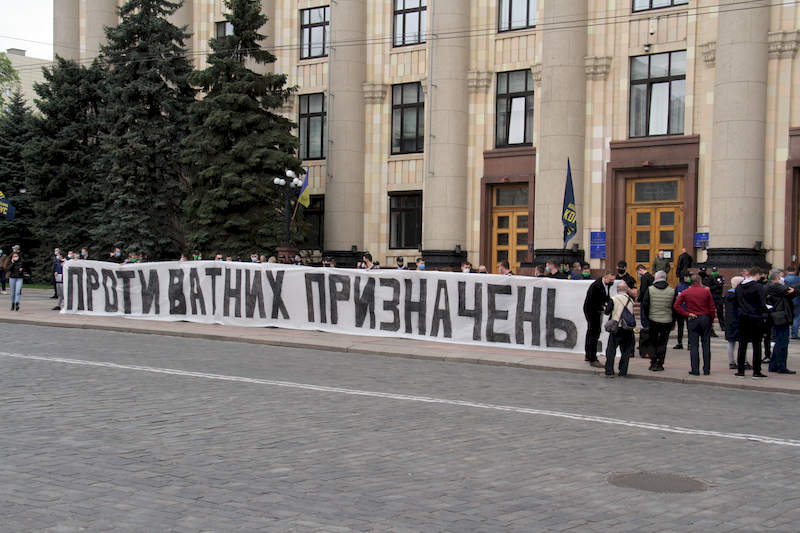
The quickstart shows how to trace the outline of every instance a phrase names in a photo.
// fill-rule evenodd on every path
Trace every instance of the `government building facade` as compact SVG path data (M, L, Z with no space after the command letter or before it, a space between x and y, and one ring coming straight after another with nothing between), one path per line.
M698 260L728 270L766 261L780 267L798 263L800 219L800 4L778 0L264 0L266 45L279 59L268 68L285 74L298 93L281 111L297 123L303 157L310 179L313 202L306 214L317 234L311 246L347 264L365 250L387 267L398 257L424 257L429 267L457 266L464 258L493 270L506 259L515 271L550 259L588 262L594 270L615 266L618 260L649 265L661 249L674 260L684 247ZM103 26L116 24L116 0L54 0L56 54L73 59L93 58L104 38ZM222 0L188 0L173 18L193 36L186 42L196 66L204 67L209 37L231 31L224 18ZM564 247L562 215L568 159L574 188L578 232Z

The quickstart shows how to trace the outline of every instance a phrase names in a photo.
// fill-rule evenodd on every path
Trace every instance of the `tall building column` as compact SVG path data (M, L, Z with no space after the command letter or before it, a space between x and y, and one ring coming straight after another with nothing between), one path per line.
M171 16L170 21L179 28L186 27L186 32L190 34L190 37L185 40L184 44L188 52L192 51L194 47L193 46L194 33L196 33L193 19L194 11L194 4L193 0L184 0L183 5ZM192 56L189 56L191 61Z
M328 121L329 140L327 156L328 170L325 187L325 253L336 258L338 264L349 267L363 246L364 194L364 160L365 104L363 86L366 79L366 0L339 0L331 5L330 22L331 44L329 54L329 108Z
M466 236L467 216L469 96L467 85L470 48L469 37L470 17L468 4L462 0L437 0L428 4L430 23L428 76L429 88L425 104L428 110L425 128L428 133L423 200L423 256L429 266L443 268L460 266L460 262L466 258Z
M541 105L539 111L539 137L536 143L537 147L534 207L534 234L535 260L537 264L549 261L583 261L583 252L571 251L572 243L579 243L583 232L583 194L585 135L586 89L585 61L587 46L587 1L543 0L542 33ZM577 233L569 243L570 251L563 251L563 235L562 212L568 157L571 165L574 195L577 215Z
M765 263L764 252L754 244L764 240L764 172L768 60L769 0L760 0L742 10L737 0L720 0L717 35L712 149L710 246L707 261L721 267L735 268Z
M82 33L80 47L81 59L90 59L98 56L100 50L100 46L106 44L106 37L105 28L111 26L115 26L119 23L118 14L118 8L116 0L84 0L85 12L81 13L82 17L86 23L85 28Z
M80 58L80 11L79 0L53 0L53 32L54 54L63 58L78 61Z

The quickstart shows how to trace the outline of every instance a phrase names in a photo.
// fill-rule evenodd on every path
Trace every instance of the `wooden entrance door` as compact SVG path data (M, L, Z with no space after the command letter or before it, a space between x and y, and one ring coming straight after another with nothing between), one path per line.
M633 274L637 265L642 264L651 270L653 261L657 256L659 251L663 251L666 258L672 261L673 265L668 275L668 282L674 286L677 282L675 271L675 263L682 247L683 205L678 199L683 197L680 190L682 185L681 180L676 178L633 180L629 183L628 192L626 234L627 238L626 249L626 259L629 271Z
M521 263L528 260L529 238L529 221L528 198L529 190L527 185L496 186L493 190L493 201L491 225L492 244L491 265L486 265L490 272L498 273L498 264L503 261L508 261L512 271L517 272Z

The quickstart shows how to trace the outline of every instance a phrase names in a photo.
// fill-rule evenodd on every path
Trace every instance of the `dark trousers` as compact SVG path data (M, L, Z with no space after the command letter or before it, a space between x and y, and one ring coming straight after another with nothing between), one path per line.
M677 343L682 345L684 334L684 330L686 323L686 318L681 316L681 317L677 319Z
M57 297L58 295L57 287L55 279L55 276L53 276L53 281L54 297Z
M587 315L587 330L585 340L585 359L588 361L597 361L598 344L601 332L602 318L602 313L597 313L594 315Z
M640 317L641 325L643 329L647 329L648 328L650 323L648 317L647 317L643 306L640 306Z
M724 303L722 300L714 299L714 304L715 304L717 320L718 320L720 328L724 331L725 329Z
M756 319L744 316L740 316L738 325L739 331L739 345L737 363L738 367L737 372L740 374L744 374L747 349L748 344L753 344L753 356L752 361L753 373L757 374L761 373L761 346L763 337L764 325L764 321L760 319Z
M771 343L772 337L772 327L770 321L765 321L762 327L763 343L764 347L763 354L764 359L771 359L772 353Z
M663 366L665 358L670 332L672 328L672 324L670 323L665 324L652 321L651 320L649 329L651 342L654 348L655 353L652 362L652 366Z
M778 326L774 326L775 336L775 345L768 368L770 372L779 372L787 369L787 360L789 339L790 325L788 324Z
M710 372L710 341L711 323L709 315L702 315L692 319L687 319L688 347L690 352L691 370L694 373L699 373L699 344L702 343L703 359L703 369L704 373Z
M0 290L5 291L6 291L6 274L5 269L1 268L0 269Z
M623 376L627 374L629 360L633 353L635 341L633 331L620 329L615 333L610 335L606 352L605 373L608 375L614 375L614 363L617 347L619 347L621 352L621 358L619 364L619 374Z

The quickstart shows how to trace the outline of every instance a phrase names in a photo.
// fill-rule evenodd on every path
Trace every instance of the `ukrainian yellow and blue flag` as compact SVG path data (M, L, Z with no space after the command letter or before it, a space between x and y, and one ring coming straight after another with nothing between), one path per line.
M310 204L310 193L308 190L309 180L309 176L307 171L305 175L303 184L299 194L298 203L303 206L307 208Z

